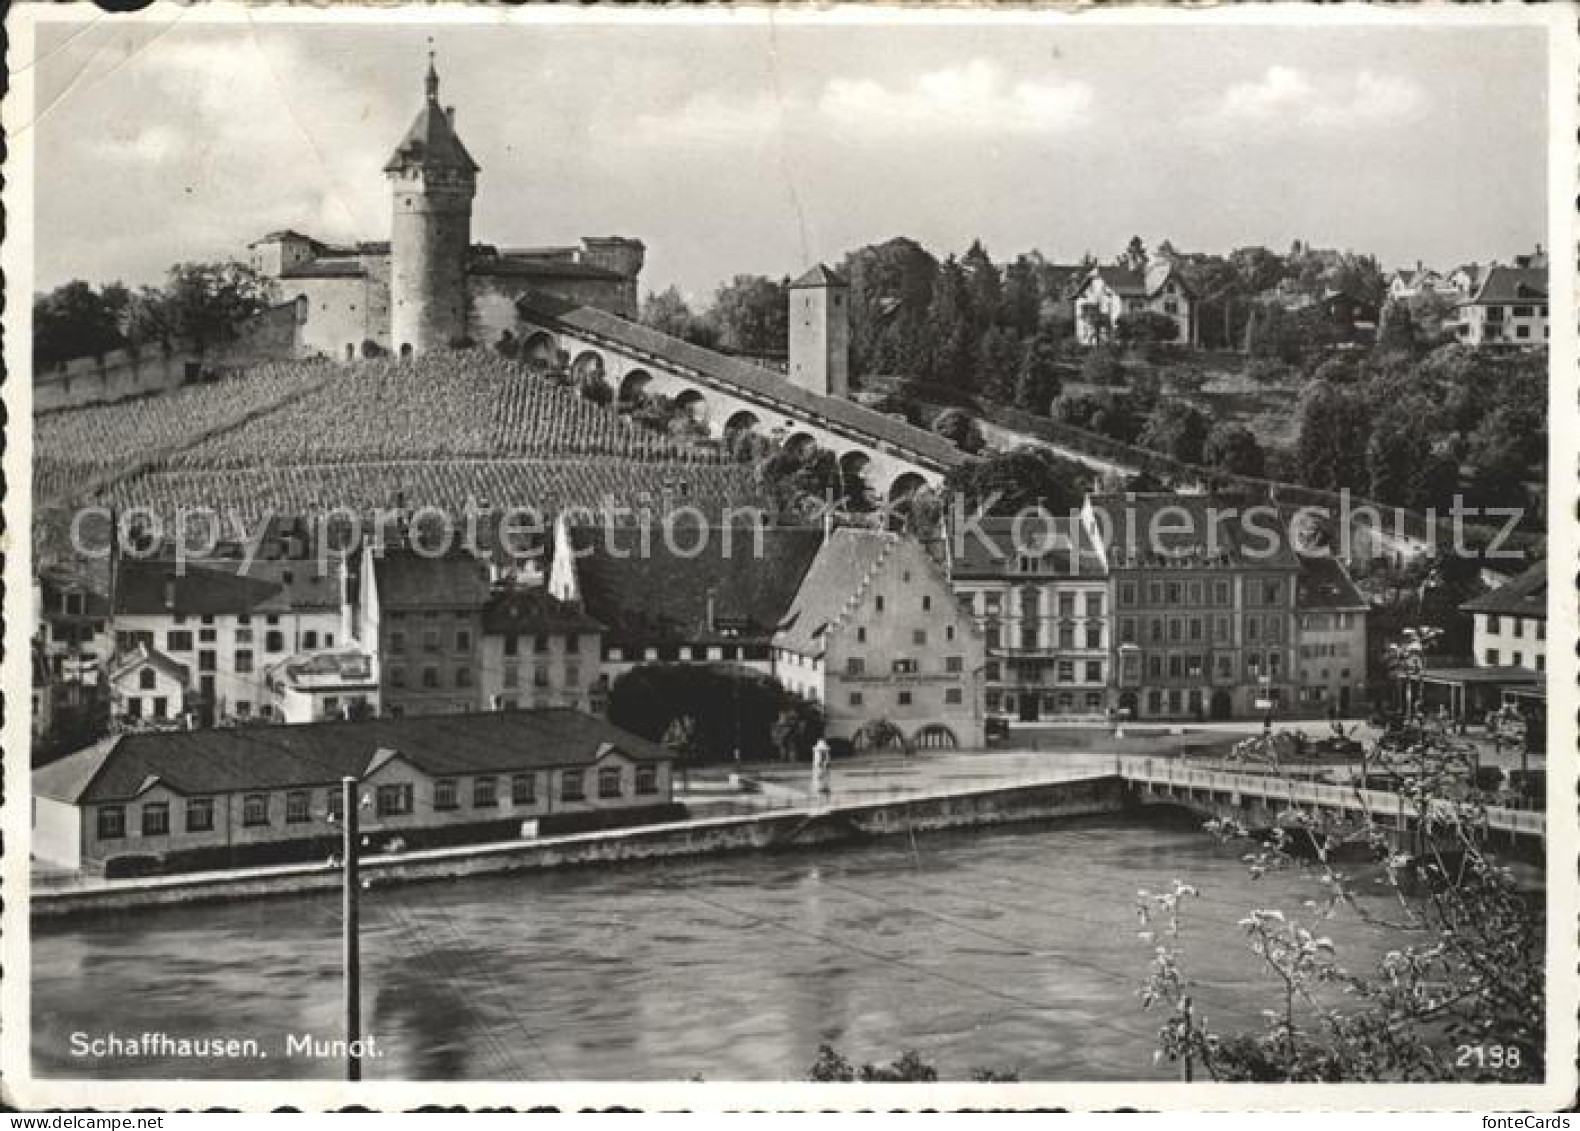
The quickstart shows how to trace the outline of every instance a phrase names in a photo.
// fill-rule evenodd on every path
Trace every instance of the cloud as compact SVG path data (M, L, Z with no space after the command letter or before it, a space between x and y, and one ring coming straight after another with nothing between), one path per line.
M1314 80L1301 70L1285 65L1273 65L1256 81L1235 84L1226 90L1217 104L1204 118L1209 126L1224 127L1266 126L1278 128L1302 127L1320 129L1357 128L1401 123L1415 116L1426 103L1420 87L1405 78L1362 71L1348 79Z
M769 137L782 127L793 122L804 110L797 102L777 100L765 94L748 100L726 100L715 94L707 93L692 98L677 108L666 113L643 113L636 117L631 135L643 141L656 144L713 144L738 146Z
M927 73L916 78L908 87L892 89L870 79L830 79L817 105L820 113L840 129L863 134L912 134L916 131L960 133L1030 135L1069 131L1087 123L1094 94L1086 83L1022 81L1012 84L996 65L977 58L964 66Z

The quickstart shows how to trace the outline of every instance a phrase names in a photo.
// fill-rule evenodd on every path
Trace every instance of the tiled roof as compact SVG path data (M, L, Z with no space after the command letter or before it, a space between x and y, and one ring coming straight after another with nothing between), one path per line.
M1246 505L1211 495L1146 494L1090 495L1087 503L1095 514L1107 517L1098 527L1109 532L1104 549L1111 570L1151 568L1239 568L1286 570L1298 569L1299 561L1283 532L1288 528L1276 516L1246 517Z
M1297 580L1297 608L1301 610L1351 611L1368 609L1369 605L1339 561L1330 557L1300 556L1300 574Z
M1473 297L1467 303L1474 305L1505 304L1525 302L1537 303L1546 301L1548 297L1548 275L1546 269L1494 266L1489 269Z
M987 518L958 532L950 531L951 571L955 579L1053 576L1083 579L1101 579L1107 576L1105 565L1081 525L1068 517L1046 514L1039 517L1029 516L1023 523L1011 518ZM1022 557L1038 558L1036 571L1030 573L1020 570Z
M869 575L895 546L899 536L892 533L854 528L841 528L834 531L824 543L805 575L791 605L774 637L774 646L806 655L817 656L824 651L823 635L830 623L837 619Z
M740 390L745 395L774 400L810 417L891 445L944 470L969 461L953 444L932 433L841 398L818 395L793 384L782 374L685 342L597 308L536 291L518 299L517 305L524 313L568 330L611 341Z
M589 615L539 588L515 587L495 594L483 611L483 632L490 634L506 635L555 634L582 634L601 633L605 627Z
M423 610L430 609L481 610L490 598L490 585L486 563L466 551L453 552L440 557L429 557L402 550L392 550L373 560L380 609Z
M118 564L113 607L117 615L148 615L170 613L186 615L228 615L332 609L340 607L339 577L336 568L320 575L316 562L258 558L248 565L239 560L221 559L184 563L184 573L173 559L135 559L126 557Z
M620 280L626 277L598 265L545 257L537 258L526 256L484 256L472 258L468 266L469 273L483 275L516 276L551 278L585 278L607 280Z
M185 685L189 678L189 669L162 651L140 643L137 648L116 657L112 663L109 674L112 680L117 680L124 674L146 663L162 669Z
M790 289L836 287L845 287L849 285L839 274L820 262L788 285Z
M672 538L666 538L662 528L633 525L580 527L571 531L572 544L584 554L575 563L586 613L606 626L610 644L702 643L729 640L766 641L782 619L822 541L819 529L739 526L730 530L728 541L723 526L708 526L705 540L700 529L678 525ZM710 593L713 607L713 631L708 626ZM760 528L761 554L754 540ZM700 552L686 553L700 542Z
M76 804L134 799L154 780L182 795L193 796L333 785L346 776L362 777L381 750L395 753L431 776L489 773L591 764L613 749L636 761L660 761L671 757L663 748L595 717L568 708L327 722L287 726L255 726L121 735L104 741L34 772L34 794Z
M1545 619L1547 614L1547 567L1544 560L1532 566L1503 585L1464 603L1461 607L1462 611L1523 616Z
M431 93L404 138L398 145L383 170L387 172L396 171L414 164L429 168L441 168L476 173L479 168L454 131L449 116Z

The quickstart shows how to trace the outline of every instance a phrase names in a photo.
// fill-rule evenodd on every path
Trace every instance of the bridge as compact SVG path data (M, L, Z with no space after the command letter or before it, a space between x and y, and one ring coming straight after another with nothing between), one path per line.
M789 449L813 445L833 453L846 477L861 477L878 500L898 502L923 486L937 486L947 472L970 458L942 437L841 397L822 396L793 384L785 375L683 341L602 310L535 292L517 302L525 357L546 365L563 364L576 384L602 380L622 404L635 404L645 396L661 395L672 399L715 437L730 438L744 429Z
M1254 774L1195 767L1178 759L1121 758L1119 771L1143 803L1172 802L1259 827L1275 825L1279 813L1292 809L1315 814L1371 819L1403 832L1415 827L1421 817L1416 805L1398 793L1300 780L1284 776ZM1484 809L1488 829L1514 840L1546 842L1545 812L1490 806ZM1449 802L1435 801L1431 805L1446 816L1450 810Z

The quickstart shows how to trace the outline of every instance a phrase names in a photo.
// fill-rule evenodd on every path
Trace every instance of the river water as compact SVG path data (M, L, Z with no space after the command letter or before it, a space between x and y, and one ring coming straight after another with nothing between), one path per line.
M1297 912L1318 885L1294 872L1251 880L1237 853L1190 826L1155 817L1094 819L891 838L847 848L719 857L374 889L364 899L364 1023L379 1055L364 1064L368 1079L754 1079L803 1077L824 1041L853 1059L886 1061L913 1047L950 1079L982 1066L1018 1071L1022 1079L1133 1079L1168 1076L1171 1068L1151 1061L1158 1018L1138 1006L1152 948L1138 936L1134 893L1185 879L1202 892L1188 911L1183 943L1199 1013L1221 1030L1254 1023L1272 985L1243 944L1237 921L1254 906ZM306 895L248 903L141 911L93 922L36 923L33 948L34 1071L45 1076L334 1078L341 1062L286 1055L289 1035L338 1036L341 1023L338 897ZM236 1060L75 1057L71 1035L131 1037L154 1029L173 1037L255 1037L266 1057ZM1356 919L1325 923L1345 966L1360 971L1402 940Z

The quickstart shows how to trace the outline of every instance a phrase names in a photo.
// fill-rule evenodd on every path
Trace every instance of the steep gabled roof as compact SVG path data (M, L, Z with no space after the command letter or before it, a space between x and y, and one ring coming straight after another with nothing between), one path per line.
M490 634L507 635L562 634L583 634L600 633L605 629L601 623L569 603L562 601L540 588L514 587L493 595L483 612L483 632Z
M249 564L237 559L215 559L198 562L177 563L174 559L136 559L124 556L118 568L113 605L116 615L150 615L170 613L185 615L229 615L334 609L340 604L339 579L335 570L319 573L315 562L278 559L256 559Z
M818 528L736 526L727 533L722 525L700 529L679 525L671 537L658 527L634 525L577 527L569 533L577 553L576 569L584 607L589 615L607 627L607 641L618 646L769 640L792 600L823 539ZM714 627L709 628L710 597Z
M136 649L117 656L112 662L109 673L111 680L117 680L128 671L134 670L145 663L161 669L184 685L187 684L190 672L187 666L177 661L159 649L151 648L144 644L139 644Z
M828 627L840 617L850 601L859 594L866 580L896 546L899 536L893 533L856 528L841 528L834 531L823 544L805 575L774 637L774 646L804 655L816 656L824 651L823 637Z
M380 609L396 611L438 609L463 610L481 610L490 598L490 586L486 564L467 551L456 551L437 557L423 556L407 550L389 550L382 557L374 556L374 568Z
M951 530L951 571L955 579L1058 578L1097 580L1108 576L1104 563L1079 522L1068 517L1047 514L1018 520L1013 518L987 518L957 533ZM1021 558L1036 558L1038 568L1032 574L1020 570Z
M1546 269L1494 266L1489 269L1473 297L1467 300L1467 305L1478 305L1546 302L1548 298L1548 275Z
M346 776L362 777L385 750L432 776L508 772L559 766L590 766L613 749L636 761L660 761L671 757L665 749L593 716L569 708L325 722L287 726L265 726L127 734L113 738L34 772L34 792L72 803L114 802L137 796L153 778L180 795L195 796L333 785Z
M412 125L384 167L384 172L393 172L416 166L431 169L459 170L473 175L480 169L455 133L449 113L440 104L438 98L438 77L431 63L426 80L427 89L425 101Z
M848 283L836 272L820 262L789 284L789 289L840 287L847 287Z
M1545 619L1547 614L1547 567L1544 560L1532 566L1503 585L1464 603L1460 608L1466 612L1522 616Z
M1297 609L1304 611L1366 611L1370 606L1339 561L1327 556L1300 556L1300 573L1297 579Z

